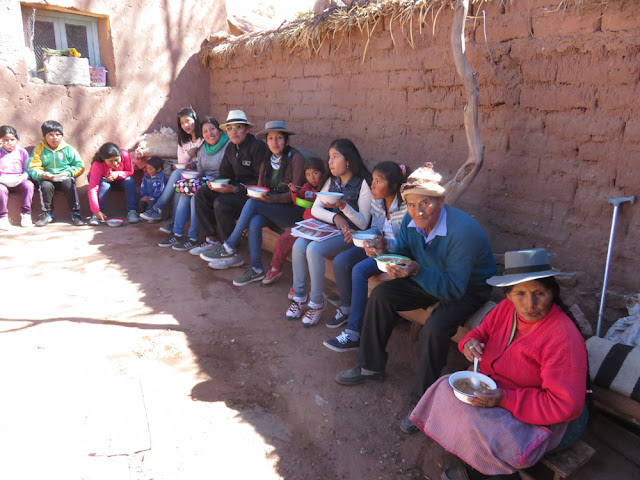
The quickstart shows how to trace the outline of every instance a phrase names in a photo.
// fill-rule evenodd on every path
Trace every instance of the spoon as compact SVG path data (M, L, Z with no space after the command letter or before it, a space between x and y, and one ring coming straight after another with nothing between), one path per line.
M474 390L480 390L481 386L480 380L479 379L477 375L478 362L478 358L474 356L474 372L472 376L470 377L470 381L471 385Z

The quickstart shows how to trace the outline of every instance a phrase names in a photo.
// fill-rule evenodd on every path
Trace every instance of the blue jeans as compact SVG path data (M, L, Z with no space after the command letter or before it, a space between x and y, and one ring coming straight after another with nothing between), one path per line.
M179 193L175 192L174 183L178 182L181 178L182 170L174 170L169 177L169 178L162 193L154 205L160 212L173 198L174 208L172 215L173 221L175 224L176 213Z
M106 198L110 189L120 190L124 190L126 198L127 207L127 211L137 211L137 192L135 183L133 177L130 176L123 179L120 179L113 182L108 182L103 178L100 185L98 195L100 209L103 210L106 202Z
M225 243L232 248L236 249L240 241L243 231L248 228L249 232L249 244L251 260L251 267L259 271L264 269L261 256L262 246L262 228L272 223L281 228L287 228L293 225L302 219L303 209L293 204L272 204L253 199L249 199L244 206L233 231Z
M340 300L340 305L348 310L350 309L352 296L352 270L355 265L361 261L367 258L366 254L364 249L352 245L350 248L336 255L333 262L333 268L335 280Z
M174 202L174 217L173 232L175 236L182 236L186 222L188 217L190 217L190 226L187 234L189 239L197 239L198 233L198 224L195 212L195 198L192 196L181 194L177 194L178 198L176 202Z
M372 276L382 273L378 268L374 258L366 258L354 266L352 272L352 285L351 306L345 331L353 337L359 337L362 328L368 297L368 279Z
M332 257L345 250L353 246L351 243L346 243L342 234L321 242L298 238L294 243L292 252L293 284L296 298L300 298L304 297L306 288L306 277L308 271L311 285L310 298L311 303L318 305L324 302L323 292L323 287L325 268L325 258Z

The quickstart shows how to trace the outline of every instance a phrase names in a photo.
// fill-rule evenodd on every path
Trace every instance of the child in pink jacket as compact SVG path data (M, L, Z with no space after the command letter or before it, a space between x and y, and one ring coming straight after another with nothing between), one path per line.
M133 165L131 157L128 151L119 148L116 144L109 142L102 145L94 157L89 174L89 188L88 192L90 208L93 214L88 224L95 226L107 218L103 212L107 195L111 188L124 189L127 203L127 219L130 224L139 222L137 207L137 194L136 187L133 177Z
M0 127L0 230L9 230L10 225L7 206L10 192L15 192L22 197L21 208L21 227L27 227L32 226L31 209L34 185L28 178L26 171L29 164L29 156L25 149L19 146L19 134L12 126L4 125Z

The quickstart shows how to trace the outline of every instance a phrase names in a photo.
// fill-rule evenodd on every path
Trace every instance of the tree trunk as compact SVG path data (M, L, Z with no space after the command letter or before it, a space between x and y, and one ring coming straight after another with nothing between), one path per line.
M454 204L471 183L481 168L483 161L484 148L480 136L478 124L478 91L476 75L471 69L465 54L465 23L469 6L469 0L456 0L451 40L454 60L457 72L463 83L467 101L464 111L464 125L469 151L469 155L466 161L458 171L454 178L446 184L446 200L448 204Z

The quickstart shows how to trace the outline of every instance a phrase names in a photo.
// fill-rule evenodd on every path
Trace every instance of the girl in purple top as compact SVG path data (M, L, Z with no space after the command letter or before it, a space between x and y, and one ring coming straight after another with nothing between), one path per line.
M31 208L34 185L28 178L27 170L29 163L29 156L25 149L19 146L19 135L14 127L3 125L0 130L0 230L9 230L10 224L8 216L8 209L9 191L15 191L22 197L21 210L21 227L32 227Z

